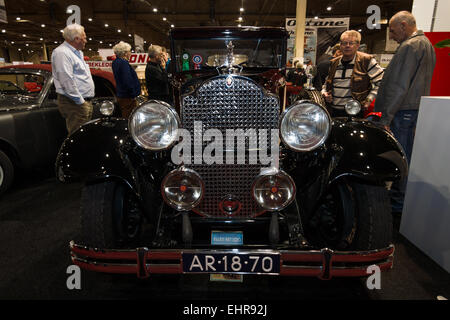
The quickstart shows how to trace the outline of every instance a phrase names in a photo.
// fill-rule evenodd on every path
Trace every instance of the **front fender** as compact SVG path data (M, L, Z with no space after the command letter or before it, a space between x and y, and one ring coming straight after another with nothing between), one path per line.
M56 171L58 179L63 182L74 180L96 180L108 177L115 177L125 181L131 186L133 185L132 174L128 165L128 156L126 152L126 143L130 138L127 121L119 118L103 118L91 121L85 124L65 140L61 147L56 160Z
M330 137L330 141L338 151L334 159L335 163L334 169L330 176L330 183L342 176L353 176L374 182L394 181L406 177L408 171L408 167L405 154L401 146L391 133L377 126L373 123L367 120L360 119L334 118L333 125Z

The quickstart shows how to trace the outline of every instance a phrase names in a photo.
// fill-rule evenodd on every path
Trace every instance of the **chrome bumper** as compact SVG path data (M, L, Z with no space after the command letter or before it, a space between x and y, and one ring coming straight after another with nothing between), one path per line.
M368 251L336 251L326 248L319 250L302 251L284 250L251 250L252 253L272 252L280 254L280 276L309 276L327 280L333 277L361 277L368 276L368 267L375 265L382 271L392 268L393 262L394 245L386 248ZM104 249L90 248L76 244L71 240L70 245L71 257L74 264L86 270L108 273L135 274L140 278L145 278L153 274L182 274L182 252L200 253L211 252L228 252L232 250L220 249L149 249L144 247L126 250Z

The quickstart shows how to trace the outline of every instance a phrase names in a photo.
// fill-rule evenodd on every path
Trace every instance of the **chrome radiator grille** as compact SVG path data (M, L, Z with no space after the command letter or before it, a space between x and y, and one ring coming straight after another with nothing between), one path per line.
M181 111L182 126L190 132L194 138L194 122L201 121L203 133L209 129L217 129L222 132L224 139L224 164L195 164L192 155L192 164L185 166L194 170L202 177L205 187L205 192L202 202L193 210L204 216L222 218L228 217L239 218L246 218L255 216L262 211L257 205L251 194L252 183L264 165L260 164L249 164L248 151L246 153L245 164L231 164L225 163L225 143L226 129L241 129L245 131L249 129L268 129L268 142L269 149L270 129L278 129L278 125L280 110L278 97L266 94L256 83L246 77L222 75L207 81L193 94L183 97ZM239 210L230 215L220 208L223 200L230 197L240 202ZM236 141L234 142L234 153L236 158ZM245 146L248 150L248 138ZM203 143L203 148L209 143Z

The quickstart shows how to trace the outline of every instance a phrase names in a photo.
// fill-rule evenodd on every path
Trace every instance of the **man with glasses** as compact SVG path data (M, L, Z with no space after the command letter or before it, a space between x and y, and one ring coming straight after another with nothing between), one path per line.
M360 45L361 37L360 33L354 30L348 30L343 33L340 38L340 48L342 56L332 59L327 77L322 89L322 94L325 100L330 106L329 110L332 117L347 116L344 109L346 102L352 99L358 100L361 104L362 108L360 115L362 115L376 97L379 85L383 75L383 70L372 56L358 51Z

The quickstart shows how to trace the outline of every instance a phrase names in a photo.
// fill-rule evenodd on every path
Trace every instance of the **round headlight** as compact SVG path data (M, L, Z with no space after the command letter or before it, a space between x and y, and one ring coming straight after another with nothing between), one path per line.
M359 101L352 99L345 104L345 111L350 115L357 115L361 110L361 105Z
M145 149L154 150L163 150L168 148L176 141L178 132L179 122L180 122L178 116L171 106L166 103L159 101L150 101L143 104L133 111L130 117L129 124L130 133L137 144Z
M103 101L100 106L99 110L101 114L105 116L109 116L113 114L114 110L114 103L110 101Z
M253 185L253 196L256 202L264 209L270 211L278 211L284 208L291 203L295 195L295 185L291 177L281 170L273 173L263 174L257 177Z
M288 147L296 151L310 151L322 145L327 138L330 131L330 118L327 111L315 103L307 101L301 101L296 103L288 109L287 109L282 117L280 125L281 139Z
M204 186L200 176L194 171L189 169L181 168L172 171L165 177L162 183L162 194L165 202L175 209L181 211L187 211L193 208L199 204L203 195Z

